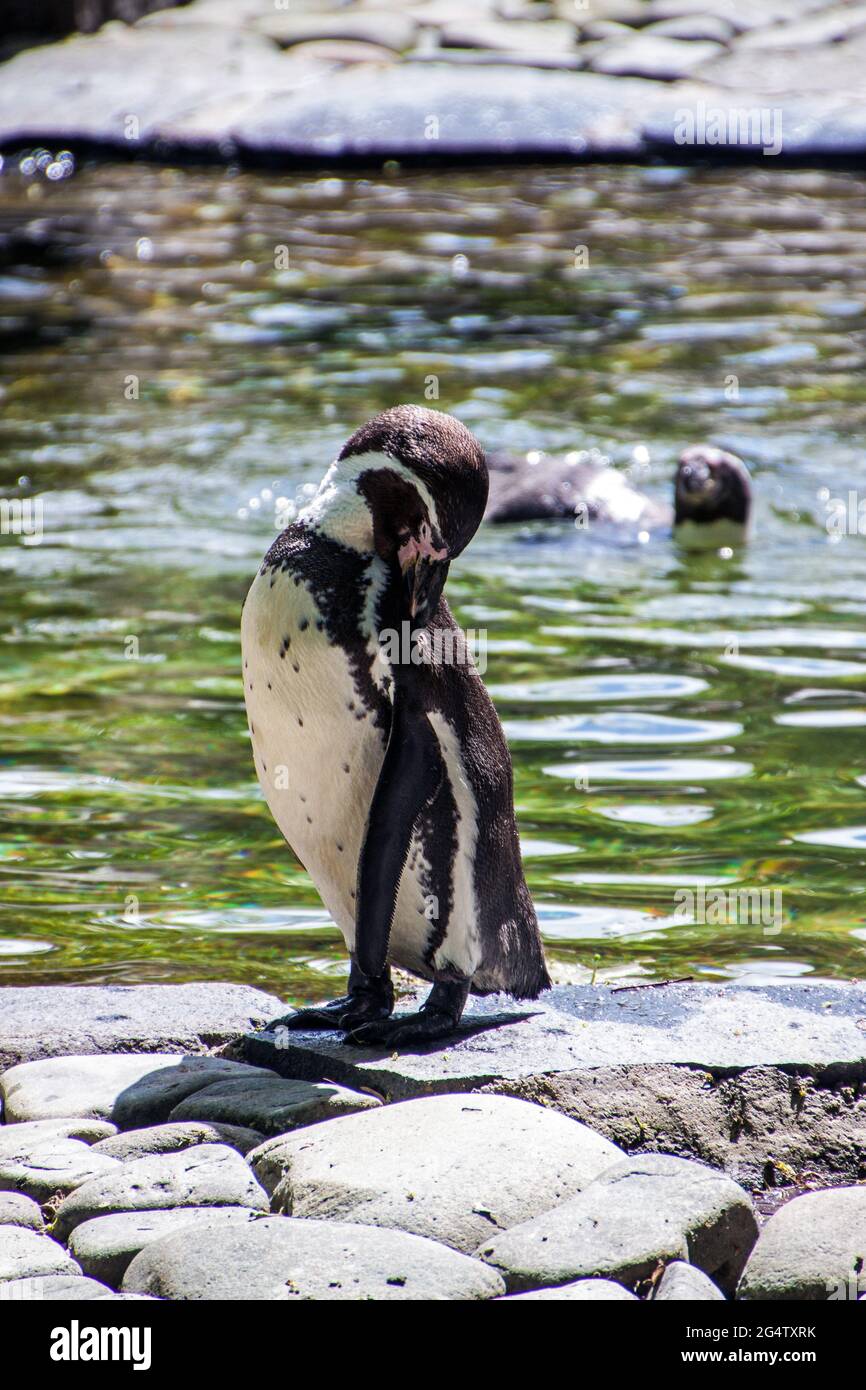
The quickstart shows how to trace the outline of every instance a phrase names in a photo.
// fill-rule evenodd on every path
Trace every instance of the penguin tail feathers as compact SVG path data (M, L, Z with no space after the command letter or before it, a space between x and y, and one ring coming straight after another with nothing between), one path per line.
M473 994L505 993L517 1000L531 1000L553 985L545 961L540 933L534 915L531 921L510 919L499 929L496 952L474 976L470 987Z
M552 987L552 982L542 954L536 970L527 973L522 980L509 986L508 992L515 1000L531 1000L536 998L544 991Z

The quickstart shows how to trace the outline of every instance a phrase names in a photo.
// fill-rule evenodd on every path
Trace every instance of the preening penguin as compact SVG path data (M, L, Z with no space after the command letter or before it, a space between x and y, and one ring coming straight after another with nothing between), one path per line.
M401 405L374 418L349 438L306 510L274 541L249 591L242 617L244 689L257 774L275 822L311 876L346 941L351 962L347 995L322 1007L305 1009L277 1022L293 1028L339 1028L350 1041L391 1043L448 1036L459 1020L469 993L502 992L531 999L550 986L536 917L524 878L513 806L511 761L497 714L442 593L451 560L460 555L481 523L489 490L484 455L472 435L451 416L418 407ZM434 984L420 1012L393 1016L392 962Z

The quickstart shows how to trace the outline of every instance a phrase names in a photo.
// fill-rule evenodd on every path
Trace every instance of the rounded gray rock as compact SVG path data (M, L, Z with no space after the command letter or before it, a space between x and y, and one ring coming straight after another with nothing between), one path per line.
M17 1226L42 1232L44 1222L39 1204L21 1191L2 1191L0 1195L0 1226Z
M510 1289L531 1289L591 1277L609 1278L630 1286L652 1274L659 1264L679 1260L699 1265L725 1287L732 1287L754 1242L758 1230L750 1198L736 1183L702 1164L669 1156L652 1154L632 1157L610 1168L575 1198L540 1216L485 1241L476 1252L502 1271Z
M26 1302L35 1301L69 1301L92 1300L115 1296L110 1288L92 1279L74 1274L57 1274L16 1279L0 1284L0 1301L17 1300Z
M33 1145L26 1157L0 1159L0 1191L20 1191L43 1204L59 1193L65 1196L90 1180L113 1172L120 1166L116 1160L94 1152L90 1146L74 1139L49 1140Z
M689 76L701 64L710 61L726 51L721 43L709 41L690 41L669 37L639 34L632 37L605 42L600 50L593 54L590 64L593 71L607 75L640 77L668 81Z
M122 1130L163 1122L175 1105L194 1091L229 1077L249 1078L273 1074L245 1064L208 1056L185 1056L181 1054L106 1054L55 1057L14 1065L0 1077L0 1092L4 1101L7 1124L44 1119L64 1119L76 1111L86 1117L111 1122Z
M235 1079L248 1083L259 1077L270 1078L273 1074L269 1070L217 1057L186 1056L175 1067L158 1070L144 1076L117 1096L111 1117L121 1130L127 1130L160 1124L168 1121L174 1109L180 1102L198 1091L224 1080Z
M89 1118L74 1117L58 1119L48 1119L6 1124L0 1127L0 1159L26 1157L35 1145L50 1140L70 1138L79 1140L91 1146L100 1141L116 1134L116 1126L108 1122Z
M0 1282L56 1274L81 1274L79 1266L57 1242L48 1236L17 1226L2 1226L0 1230Z
M772 1216L764 1228L748 1262L737 1290L737 1298L747 1300L843 1300L856 1298L863 1287L863 1274L866 1263L866 1185L814 1192L792 1199Z
M264 1136L256 1130L225 1124L201 1122L170 1123L128 1131L93 1144L93 1151L126 1162L150 1155L177 1152L206 1143L220 1143L232 1148L242 1155L261 1144Z
M654 1301L725 1301L723 1294L707 1275L692 1265L680 1261L676 1261L668 1265L655 1291Z
M141 1211L180 1208L241 1206L265 1212L269 1209L267 1197L245 1161L233 1150L223 1145L201 1145L178 1153L145 1157L116 1167L112 1173L85 1183L61 1203L56 1213L56 1229L59 1236L66 1237L78 1225L95 1217L126 1211Z
M184 1232L148 1245L132 1262L123 1281L123 1291L153 1294L175 1300L376 1300L474 1300L495 1298L504 1291L500 1277L481 1263L433 1241L400 1232L347 1223L272 1217L245 1226L201 1231L192 1242Z
M119 1286L131 1261L148 1244L183 1230L198 1231L206 1227L237 1223L244 1224L262 1217L248 1207L189 1207L176 1209L117 1213L98 1217L82 1222L73 1230L68 1248L86 1274L115 1289Z
M103 1054L49 1058L21 1063L8 1069L0 1078L0 1092L3 1098L7 1123L48 1119L63 1119L76 1112L93 1119L108 1120L119 1095L129 1087L141 1083L142 1079L163 1068L177 1067L183 1059L180 1054Z
M599 1181L639 1209L644 1204L657 1206L671 1219L678 1222L686 1237L689 1263L704 1271L724 1289L732 1292L758 1236L758 1225L751 1197L742 1187L724 1173L696 1161L663 1154L645 1154L632 1156L604 1173Z
M474 1094L426 1097L327 1122L253 1151L248 1157L264 1186L274 1191L274 1208L298 1216L354 1221L413 1232L469 1253L492 1231L502 1230L568 1199L623 1155L616 1147L581 1124L542 1107L508 1097Z
M266 1135L275 1136L340 1115L382 1106L378 1098L334 1084L284 1079L274 1075L262 1075L249 1078L230 1079L208 1086L185 1099L172 1110L169 1118L173 1121L194 1120L220 1122L251 1127Z
M613 1281L601 1279L587 1279L557 1287L534 1290L526 1293L510 1295L495 1301L639 1301L636 1296L621 1285Z

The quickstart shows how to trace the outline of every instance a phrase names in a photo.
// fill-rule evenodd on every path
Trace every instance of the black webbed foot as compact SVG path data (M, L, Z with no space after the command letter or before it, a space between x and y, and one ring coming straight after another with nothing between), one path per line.
M301 1009L271 1021L265 1026L268 1031L283 1028L294 1030L346 1030L388 1020L393 1010L394 994L389 971L375 978L364 975L353 962L349 980L349 991L347 995L319 1006Z
M355 1047L376 1044L398 1047L406 1043L433 1041L451 1036L460 1020L468 994L468 983L439 982L434 986L425 1004L416 1012L368 1022L348 1029L344 1042Z

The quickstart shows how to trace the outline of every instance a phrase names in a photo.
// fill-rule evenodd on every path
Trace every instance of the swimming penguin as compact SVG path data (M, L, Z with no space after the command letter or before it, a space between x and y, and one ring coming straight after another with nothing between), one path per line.
M678 543L689 549L715 549L740 546L748 540L751 518L751 481L747 468L738 457L721 449L704 444L687 448L681 455L675 479L674 536Z
M511 760L497 714L442 593L450 562L463 552L482 520L489 484L483 452L470 432L449 415L414 406L398 406L374 418L349 438L308 506L271 546L246 598L242 620L244 690L257 775L277 825L309 873L345 939L351 962L347 995L321 1007L303 1009L269 1026L342 1029L350 1042L391 1044L444 1037L454 1031L470 991L533 998L550 985L537 920L524 878L513 806ZM393 1016L392 962L433 984L420 1012Z
M490 478L490 492L484 520L495 523L516 522L553 518L569 518L579 525L597 523L624 528L633 533L673 530L676 540L687 548L716 548L741 544L747 539L751 505L751 486L747 468L735 455L702 443L686 449L681 455L674 481L675 507L657 502L634 488L622 472L577 453L558 455L531 454L522 458L497 451L486 455Z

